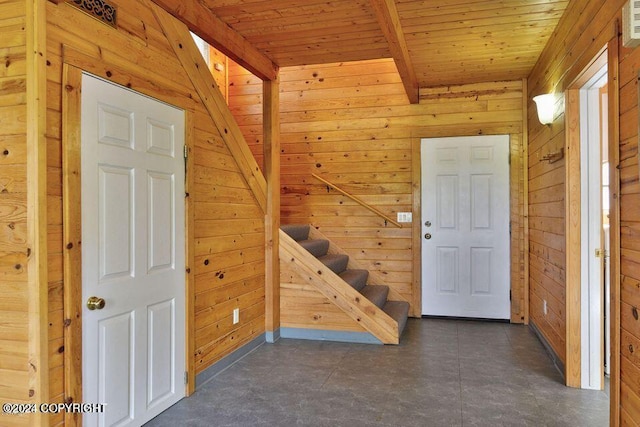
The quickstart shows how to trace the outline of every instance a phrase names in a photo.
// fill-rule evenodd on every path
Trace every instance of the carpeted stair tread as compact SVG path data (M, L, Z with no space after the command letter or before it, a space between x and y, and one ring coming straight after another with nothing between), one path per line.
M388 286L374 285L367 285L359 292L379 308L382 308L386 303L389 290Z
M320 239L315 239L311 240L303 240L298 242L301 246L313 255L318 258L327 254L330 244L328 240Z
M409 309L409 303L404 301L387 301L382 310L399 323L398 326L399 335L401 335L406 325Z
M292 225L281 225L281 229L288 235L296 241L300 241L307 240L308 238L310 227L308 224L304 225L290 224Z
M368 270L354 269L348 269L340 274L341 278L355 289L358 291L360 291L366 286L369 274Z
M334 273L339 274L346 270L349 258L347 255L337 254L330 254L319 257L318 258L324 265L331 269Z
M349 256L345 254L328 254L331 245L330 241L325 239L309 239L310 225L306 224L291 224L289 225L281 225L281 229L302 247L336 274L345 282L339 286L350 286L396 321L398 325L398 334L401 335L406 325L409 309L409 303L402 301L388 301L389 287L385 285L367 285L369 278L369 271L362 269L347 269L349 262Z

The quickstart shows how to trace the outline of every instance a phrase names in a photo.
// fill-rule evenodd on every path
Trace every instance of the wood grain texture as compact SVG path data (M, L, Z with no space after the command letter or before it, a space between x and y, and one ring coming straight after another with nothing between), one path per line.
M218 124L211 117L198 93L171 47L147 2L142 0L121 1L117 3L121 20L119 31L109 28L62 2L58 5L47 3L47 168L47 207L49 259L49 317L56 320L48 335L50 360L51 401L63 401L72 390L65 385L65 360L73 360L78 354L67 354L58 337L63 321L63 308L72 314L72 307L63 301L63 293L68 290L63 275L63 253L68 242L63 240L63 193L62 134L67 138L73 134L73 128L62 130L68 111L63 111L63 93L69 90L63 83L63 64L69 64L136 91L186 110L186 143L190 154L187 165L187 249L187 287L190 293L187 300L191 301L188 337L191 344L188 366L191 380L201 371L264 332L264 298L250 298L258 283L264 284L264 215L227 145ZM235 307L240 308L240 323L234 325L229 320ZM22 333L13 327L6 336L17 341ZM24 154L11 143L12 160ZM23 210L16 208L11 213L12 222L17 220ZM61 418L52 418L52 425L61 422ZM81 396L73 396L74 401L81 401Z
M461 83L482 82L496 80L512 80L527 77L569 1L544 2L510 1L500 4L490 1L480 1L468 3L440 0L432 2L408 1L397 2L401 21L421 87Z
M640 219L636 214L640 205L640 195L638 156L638 115L640 111L638 104L638 89L637 78L640 71L640 52L624 48L619 40L619 90L616 94L619 101L619 146L615 157L609 158L613 165L617 158L618 168L612 168L612 178L617 176L620 180L611 182L620 185L616 192L612 186L611 192L619 198L619 208L616 216L612 215L611 220L617 219L620 231L619 240L619 253L615 253L612 245L612 271L617 261L619 277L618 283L612 282L612 287L619 284L619 295L612 295L612 306L619 308L612 318L612 322L618 319L620 327L612 332L612 346L617 341L617 353L612 354L612 368L619 367L619 375L613 378L611 384L617 388L611 390L612 410L612 425L637 425L640 414L640 387L637 374L640 369L640 360L637 356L640 345L640 332L637 321L630 313L630 307L640 308L640 272L635 254L639 247L640 237L635 231L640 224ZM611 231L613 237L613 223ZM635 349L635 354L630 351ZM614 404L619 401L619 406Z
M581 152L580 123L580 91L576 87L566 91L566 116L565 169L565 252L566 257L565 266L565 305L565 342L566 348L564 364L566 384L571 387L581 387L581 373L581 267L582 263L581 252L581 209L582 205L581 196L581 164L580 160Z
M358 330L358 325L366 330L385 344L399 344L399 336L398 323L353 288L285 233L280 230L281 283L296 285L302 284L310 286L334 305L340 309L337 318L344 318L343 314L349 317L350 322L341 322L328 329L339 330ZM298 301L298 298L304 298L299 292L292 295L285 294L288 298L282 300L282 309L286 310L291 305L299 307L302 311L295 316L290 325L283 322L283 326L300 327L292 325L308 324L310 319L321 317L316 311L317 307L305 305L304 299ZM334 324L337 320L325 315ZM329 327L329 323L323 323L324 327Z
M386 38L391 53L406 91L410 104L417 104L419 101L419 85L404 35L395 1L391 0L370 0L370 3L375 12L380 27Z
M279 66L296 65L387 57L391 57L387 43L368 0L341 0L329 2L277 1L242 2L236 1L220 3L213 0L203 0L202 4L223 22L243 37L259 51L271 58Z
M185 161L185 220L186 224L185 237L186 246L185 263L185 296L186 305L185 310L187 318L185 324L186 345L188 382L185 386L185 395L189 396L194 393L196 388L195 359L188 356L194 354L196 349L195 330L195 256L195 209L194 196L195 191L194 180L195 124L194 113L190 111L185 111L185 144L187 157Z
M388 300L408 302L403 295L391 287L389 287L383 275L375 271L369 271L369 276L366 284L388 286L389 289ZM343 249L318 230L315 226L311 225L309 236L310 239L328 240L329 242L328 254L335 254L348 255L348 252ZM367 267L352 257L350 257L347 265L347 269L352 270L365 269L366 271Z
M549 128L539 125L531 101L528 121L529 133L529 212L532 231L530 240L531 313L531 317L555 350L564 345L569 331L557 330L552 319L560 318L564 324L571 313L558 312L550 305L551 316L545 316L533 302L541 296L551 297L557 307L569 307L566 282L570 279L569 265L565 265L566 249L561 243L565 237L562 230L549 228L558 220L566 221L569 214L563 207L569 189L565 177L566 159L553 166L538 166L540 156L564 146L569 127L563 109L559 109L557 118ZM638 219L635 215L638 170L635 155L637 148L637 92L638 54L621 48L619 58L608 67L615 74L609 78L610 88L619 84L620 91L609 90L609 114L619 109L619 116L610 118L610 142L611 182L614 187L620 183L619 191L612 189L612 209L610 220L615 223L619 214L621 261L616 273L615 258L612 258L612 271L617 277L612 277L612 323L616 323L616 285L620 279L640 277L634 268L633 261L625 261L625 248L635 248L637 238L630 232ZM593 61L607 44L616 48L620 43L615 23L621 16L622 1L589 0L582 2L571 2L528 79L528 98L543 93L554 92L561 95ZM619 425L625 411L625 402L621 401L622 410L618 411L618 395L620 387L616 383L614 371L611 394L611 426ZM614 366L617 351L624 346L612 347ZM619 326L612 326L614 342ZM616 158L620 159L619 176L616 170ZM612 228L612 245L617 241ZM618 199L620 208L617 215L615 209ZM615 129L619 119L619 135Z
M421 276L415 265L420 263L420 251L413 228L420 225L420 166L419 152L420 138L459 135L510 134L512 158L522 152L522 80L422 89L420 104L409 104L393 60L370 61L281 68L280 76L281 156L281 214L283 223L311 223L369 270L381 274L389 286L411 302L411 315L420 316ZM231 64L229 94L230 107L258 161L262 160L261 82L239 66ZM523 261L523 245L516 243L523 238L522 204L524 199L523 162L512 165L511 189L512 203L512 236L514 240L512 286L514 300L512 318L516 322L524 322ZM413 212L414 226L398 229L312 177L314 172L395 219L397 212Z
M3 190L0 194L0 226L2 230L0 248L0 280L3 290L0 294L0 392L3 400L30 402L29 391L31 387L29 320L30 302L34 297L29 282L28 258L27 254L31 245L32 225L28 218L28 198L26 185L17 187L2 183ZM2 82L3 107L0 111L0 151L5 154L0 155L0 183L27 182L28 163L33 159L33 147L28 147L26 122L27 94L26 55L27 37L26 30L26 1L13 1L0 9L0 32L3 42L1 47L11 54L14 62L10 63ZM32 421L29 415L17 417L0 413L0 424L28 426ZM19 111L23 120L9 126L12 117L10 110Z
M52 370L61 367L65 368L63 396L75 402L80 401L82 394L82 269L81 188L81 91L82 71L75 67L64 64L63 71L62 112L63 116L62 165L63 180L62 185L63 223L64 224L62 236L64 271L63 306L65 328L63 336L64 341L63 363L50 366ZM78 414L65 413L65 425L75 425L79 423ZM51 302L58 302L59 296L50 297Z
M568 0L507 0L500 3L489 0L477 0L470 2L440 0L427 2L420 0L336 0L329 2L293 0L231 0L220 2L213 0L200 0L203 9L207 10L281 67L387 58L394 58L412 101L417 102L417 86L426 87L521 79L527 77L568 4ZM170 9L188 11L188 2L162 0ZM410 62L415 70L415 77L409 77L411 67L406 67Z
M620 259L621 230L620 221L620 101L620 67L619 40L615 38L608 43L608 123L610 131L608 148L610 197L609 222L611 239L610 244L609 265L611 294L610 305L613 309L610 314L611 323L610 338L611 355L610 359L610 425L617 426L621 419L620 403L620 386L622 371L620 351L620 312L621 290ZM615 33L619 34L619 21L615 22Z
M362 332L367 331L346 314L313 286L307 284L302 280L295 280L284 270L281 287L281 322L284 327L294 328ZM301 283L292 283L297 281Z
M47 104L46 99L46 0L35 0L26 4L27 100L26 132L27 140L27 232L29 248L27 267L29 295L29 397L34 403L46 399L50 392L47 330L52 324L47 317L49 288L48 283L47 220L47 196L46 131L45 120ZM48 423L49 414L38 412L29 416L35 425Z
M240 170L262 209L266 212L266 182L248 148L241 132L229 111L225 100L201 55L191 37L187 27L170 16L164 10L156 6L154 12L168 40L186 73L197 92L204 106L218 128L219 132L233 156L236 163L240 164Z
M152 0L158 5L186 24L189 28L203 39L226 55L242 65L264 80L274 80L277 76L277 67L266 55L259 51L242 36L213 14L200 2L193 1L176 3L175 1L161 0Z
M359 205L368 210L372 212L380 217L385 220L385 223L390 223L394 225L399 228L402 228L402 224L389 217L379 210L355 196L354 196L348 192L343 190L338 186L315 174L311 174L311 176L342 195L351 200L355 202Z
M265 328L267 332L276 332L280 326L280 276L279 243L280 221L280 127L279 104L279 81L276 79L263 82L263 128L264 140L263 149L264 163L263 168L267 185L267 199L265 217L265 264L266 268L265 275L265 288L266 304L265 311L266 323Z
M523 97L522 101L523 127L523 138L521 150L523 175L521 212L522 224L522 238L523 266L522 285L524 310L523 320L524 324L528 326L530 319L530 280L529 267L530 263L529 259L530 253L529 230L530 225L529 210L529 158L528 154L529 144L529 138L527 120L528 122L528 101L526 95L528 92L528 82L526 78L523 81Z

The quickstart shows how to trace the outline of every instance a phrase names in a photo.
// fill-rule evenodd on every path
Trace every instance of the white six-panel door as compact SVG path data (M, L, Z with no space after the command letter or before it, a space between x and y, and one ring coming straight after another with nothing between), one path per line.
M510 319L509 180L509 136L502 135L427 139L421 140L422 194L422 298L424 315L502 319Z
M85 306L83 313L83 402L107 403L103 414L84 414L85 426L118 426L141 425L182 398L184 394L185 349L184 164L184 111L88 75L82 75L82 174L82 255L83 301L95 297L105 299L105 308L90 310Z

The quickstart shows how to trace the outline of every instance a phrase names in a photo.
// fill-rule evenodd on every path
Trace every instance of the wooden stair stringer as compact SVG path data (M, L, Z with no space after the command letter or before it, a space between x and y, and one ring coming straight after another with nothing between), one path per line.
M354 321L385 344L399 344L398 323L381 309L375 305L352 287L284 232L280 229L280 259L284 267L294 272L306 283L312 285L333 304L338 307Z
M360 269L369 271L369 276L367 284L382 285L387 286L389 289L388 300L401 301L411 304L408 300L391 286L387 284L383 276L376 271L373 271L356 260L346 251L341 248L330 239L323 234L312 224L311 224L309 232L309 239L323 239L329 241L329 254L339 254L348 255L349 259L347 269Z

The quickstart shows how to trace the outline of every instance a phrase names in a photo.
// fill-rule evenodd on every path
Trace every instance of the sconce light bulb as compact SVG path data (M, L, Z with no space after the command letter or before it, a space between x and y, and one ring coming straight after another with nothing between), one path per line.
M548 125L552 123L554 119L555 107L555 95L552 93L540 95L533 97L533 100L536 104L537 112L539 120L543 125Z

